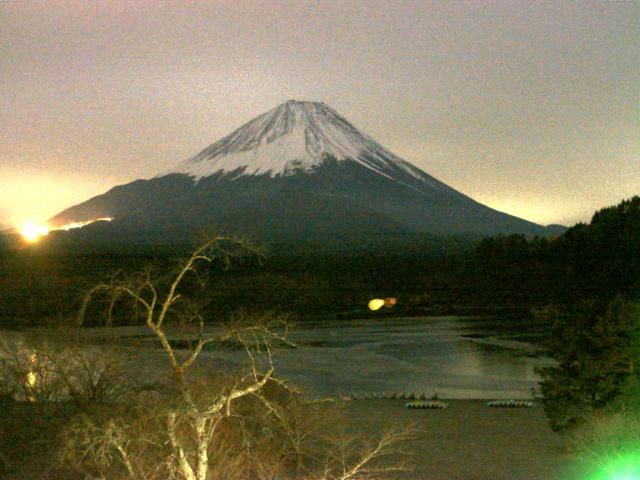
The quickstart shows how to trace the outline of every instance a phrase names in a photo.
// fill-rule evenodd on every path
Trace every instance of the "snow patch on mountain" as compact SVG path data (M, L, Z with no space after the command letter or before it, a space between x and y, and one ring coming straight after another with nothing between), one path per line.
M436 188L444 186L419 169L387 150L370 137L358 130L329 106L323 103L291 100L259 116L165 174L174 173L188 174L198 179L216 174L242 171L241 175L254 175L285 176L300 171L310 171L329 157L338 161L351 160L381 175L396 180L394 173L399 170Z

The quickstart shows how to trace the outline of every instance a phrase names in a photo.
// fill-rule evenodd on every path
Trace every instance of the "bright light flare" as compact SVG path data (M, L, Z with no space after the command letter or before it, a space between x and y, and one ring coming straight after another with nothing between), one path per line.
M34 243L40 240L44 236L48 235L52 231L66 231L81 228L95 222L110 222L114 220L112 217L103 217L86 221L69 223L58 227L50 227L44 224L40 224L30 220L24 223L20 229L20 233L27 243Z
M640 452L630 449L623 453L611 455L611 457L604 460L599 466L598 470L592 473L592 475L587 477L587 480L640 480ZM637 448L637 446L632 447Z
M381 299L372 299L368 304L368 308L373 311L377 311L385 305L385 300Z
M46 225L38 224L32 220L25 222L20 231L21 234L26 241L30 243L34 243L38 241L41 237L45 236L49 233L49 229Z

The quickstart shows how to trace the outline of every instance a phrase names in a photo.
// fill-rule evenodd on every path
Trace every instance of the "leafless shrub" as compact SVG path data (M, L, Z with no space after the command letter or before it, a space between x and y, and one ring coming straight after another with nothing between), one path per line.
M27 346L23 344L11 344L3 341L0 345L0 376L2 380L2 388L5 395L13 397L19 400L28 400L41 403L55 401L61 398L64 393L64 384L56 373L56 367L50 356L46 354L39 357L37 348Z
M171 459L171 451L165 441L162 413L153 411L146 405L112 409L100 413L82 414L76 417L62 433L62 446L60 454L60 464L69 466L89 478L127 479L136 480L161 478L169 480L177 478L175 466Z
M135 366L129 354L114 347L104 346L92 348L70 330L48 331L46 335L33 335L20 341L3 341L0 345L0 374L4 393L18 400L27 400L41 404L56 402L72 402L79 406L94 404L119 402L126 395L130 394L135 384Z

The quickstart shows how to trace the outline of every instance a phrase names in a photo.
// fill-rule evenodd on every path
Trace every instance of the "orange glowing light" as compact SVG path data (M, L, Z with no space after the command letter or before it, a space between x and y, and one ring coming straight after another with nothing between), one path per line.
M389 297L384 300L384 306L387 308L391 308L395 306L397 302L397 299L393 297Z
M95 222L110 222L114 220L112 217L103 217L90 220L78 222L74 222L57 227L56 230L62 230L66 231L79 228L86 226Z
M381 299L372 299L368 304L368 308L373 311L377 311L385 305L385 300Z
M47 225L37 223L31 220L24 223L20 229L20 233L25 240L30 243L35 243L42 237L47 235L52 231L66 231L81 228L95 222L112 222L114 219L110 217L103 217L95 219L79 222L75 222L56 227L51 227Z
M41 237L45 236L49 233L49 229L46 225L38 224L33 221L26 221L23 225L20 232L23 237L27 242L32 243L37 242Z

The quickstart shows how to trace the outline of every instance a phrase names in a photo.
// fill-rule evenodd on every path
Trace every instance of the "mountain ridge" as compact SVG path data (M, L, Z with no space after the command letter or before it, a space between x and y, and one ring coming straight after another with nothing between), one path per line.
M115 187L106 193L64 210L49 221L55 225L106 217L115 218L108 227L129 229L153 227L188 231L208 225L230 232L272 238L281 236L307 238L325 234L327 229L345 232L356 230L362 235L386 235L392 232L450 234L467 233L478 234L515 233L546 235L545 227L487 207L459 192L394 154L355 127L329 106L320 102L305 102L290 100L256 117L173 168L147 180L139 180Z

